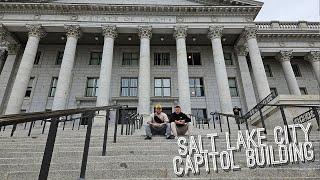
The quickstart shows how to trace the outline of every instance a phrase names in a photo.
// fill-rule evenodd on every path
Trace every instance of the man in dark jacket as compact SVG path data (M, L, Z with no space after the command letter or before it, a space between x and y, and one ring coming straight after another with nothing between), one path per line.
M171 116L170 121L172 133L176 138L179 135L184 135L188 132L189 136L190 135L191 127L191 119L185 114L181 112L181 107L179 106L175 106L175 111Z

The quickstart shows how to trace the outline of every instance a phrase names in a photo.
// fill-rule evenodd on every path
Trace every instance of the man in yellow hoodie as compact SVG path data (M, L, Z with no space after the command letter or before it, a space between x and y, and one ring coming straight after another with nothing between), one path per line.
M165 135L167 139L171 139L175 138L171 135L171 129L168 117L163 111L162 113L162 108L160 104L157 104L155 107L155 113L151 114L151 121L148 121L146 127L145 125L146 135L146 140L150 140L152 139L152 135Z

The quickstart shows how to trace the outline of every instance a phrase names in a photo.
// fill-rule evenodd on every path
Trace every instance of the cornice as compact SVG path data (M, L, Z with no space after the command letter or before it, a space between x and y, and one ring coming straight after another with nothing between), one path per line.
M230 16L234 15L251 16L256 16L260 10L262 6L221 6L199 5L157 5L121 5L99 4L73 4L51 3L0 3L0 12L7 13L5 12L14 13L21 13L44 14L104 14L142 14L179 15L189 15L200 16L217 15Z

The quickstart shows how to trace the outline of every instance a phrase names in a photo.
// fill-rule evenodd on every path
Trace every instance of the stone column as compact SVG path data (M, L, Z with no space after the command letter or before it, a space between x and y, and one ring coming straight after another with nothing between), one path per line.
M250 73L248 66L246 57L248 53L247 50L247 48L243 46L238 46L236 50L237 52L238 62L240 74L244 91L246 103L247 105L247 111L248 111L254 107L257 104L256 99L254 94L255 94L254 90Z
M282 66L284 73L285 77L288 87L290 94L297 95L301 95L301 94L296 78L290 62L292 55L292 50L288 51L280 51L280 52L277 57L277 58L280 62Z
M150 113L150 87L151 89L150 80L150 40L152 36L152 27L150 26L139 26L139 30L138 28L139 33L138 34L140 38L140 51L139 72L138 93L139 97L138 104L138 110L139 114L144 115L149 115Z
M39 42L41 37L44 36L44 32L41 25L37 24L32 24L34 25L28 25L26 26L29 32L28 35L28 40L21 61L15 80L13 85L7 106L5 114L15 114L20 113L22 105L30 78L32 71L34 62L38 48Z
M112 25L108 25L101 28L103 29L104 41L103 51L101 65L99 81L99 94L97 95L97 99L96 106L108 106L109 104L111 81L112 72L113 52L114 44L114 40L117 36L116 26Z
M4 106L9 89L10 85L10 80L12 80L13 70L14 72L14 66L16 62L18 50L19 50L20 46L16 44L9 44L7 48L7 57L3 66L3 69L0 76L0 85L1 83L0 90L0 108L1 110L4 109ZM1 111L0 111L1 114L3 112Z
M308 60L311 64L313 68L314 73L318 82L319 88L320 86L320 51L311 51L306 58L306 60Z
M67 40L65 48L61 66L58 79L57 86L53 102L52 109L53 110L62 110L66 108L68 95L72 77L72 71L74 64L76 49L78 39L81 33L80 30L80 26L76 25L65 25L65 28L67 36Z
M216 78L218 89L220 103L221 111L222 113L233 114L232 102L230 92L228 81L228 78L226 68L221 39L223 28L222 26L210 26L209 28L208 37L211 39L213 54L214 65Z
M179 27L175 27L174 36L176 39L177 59L178 80L179 103L183 112L187 114L191 114L191 109L190 90L189 80L188 69L187 55L186 46L186 41L185 39L187 35L187 27L183 26L177 26Z
M257 30L258 32L257 27L246 27L245 29L245 33L249 50L250 59L253 72L255 81L257 87L259 98L259 100L261 100L268 96L271 93L264 67L264 66L256 38Z

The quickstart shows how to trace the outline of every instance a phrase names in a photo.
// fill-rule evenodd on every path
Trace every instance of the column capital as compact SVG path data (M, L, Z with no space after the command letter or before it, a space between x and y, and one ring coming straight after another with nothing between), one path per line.
M17 54L17 52L18 52L20 48L20 44L8 44L7 48L8 54Z
M187 34L187 26L175 26L174 31L174 36L176 39L181 38L186 38Z
M221 38L222 36L223 28L225 27L221 26L209 26L208 37L211 39L217 38Z
M138 29L138 34L140 38L140 39L145 38L151 39L152 35L152 27L150 26L139 26Z
M305 58L305 60L306 60L310 62L315 62L320 61L320 51L310 51Z
M247 56L248 52L248 48L245 46L238 46L235 48L238 56Z
M64 26L66 33L67 37L71 37L78 38L81 36L81 30L79 25L64 25Z
M4 24L0 24L0 45L6 46L7 42L8 31L7 30L3 25Z
M103 33L102 31L102 33L104 37L109 37L115 39L117 36L117 27L114 25L104 25L102 28Z
M245 34L244 34L247 40L254 38L255 40L256 36L257 32L258 32L258 28L255 26L246 26L245 29Z
M281 50L277 56L276 55L277 60L281 62L286 61L290 61L292 57L293 50Z
M26 27L27 28L29 37L31 37L29 36L41 38L43 37L47 34L46 33L43 28L41 24L27 24Z

